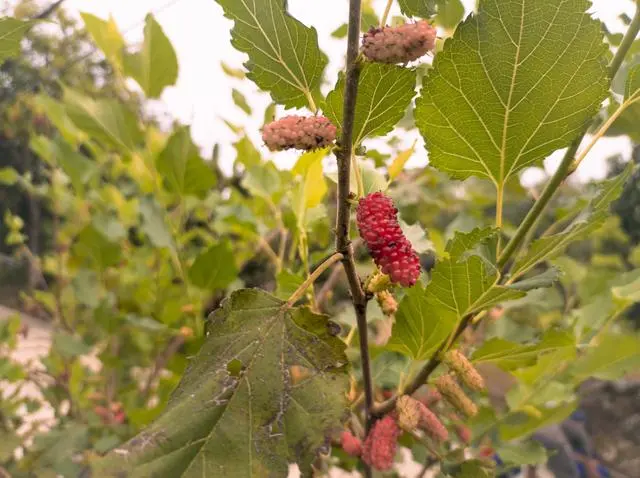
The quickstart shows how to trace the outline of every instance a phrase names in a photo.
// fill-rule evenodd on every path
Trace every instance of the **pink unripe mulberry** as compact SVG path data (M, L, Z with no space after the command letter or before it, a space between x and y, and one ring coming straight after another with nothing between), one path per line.
M446 441L449 436L447 429L437 416L422 403L419 403L420 407L420 428L427 434L436 441L441 442Z
M333 143L336 137L337 130L327 117L319 116L314 116L306 117L293 115L284 117L278 120L265 125L262 132L262 137L264 142L271 151L278 151L290 149L296 149L308 151L328 146Z
M448 375L443 375L436 380L436 385L439 391L446 400L455 408L467 416L472 417L476 415L478 411L478 408L464 392L452 377Z
M366 196L360 200L357 209L357 223L360 234L366 244L371 255L384 274L389 275L391 281L406 287L414 286L419 277L421 269L419 257L404 234L398 222L397 211L389 197L380 192L376 192Z
M362 52L371 61L391 64L406 63L419 58L435 48L436 30L425 20L414 23L408 23L395 27L372 28L364 35L362 45Z
M342 432L341 439L342 448L348 455L356 457L360 456L362 452L362 443L360 439L356 437L350 432L346 430Z
M468 426L460 424L459 424L455 426L456 433L461 442L465 444L469 444L470 443L472 438L472 434L471 430Z
M485 383L483 378L478 371L466 357L459 350L451 350L445 354L444 359L445 364L453 371L464 384L473 390L477 391L481 391L485 389Z
M369 433L363 445L362 458L364 462L380 471L386 471L392 468L397 447L397 440L401 432L394 418L390 415L386 415L385 417L377 421Z

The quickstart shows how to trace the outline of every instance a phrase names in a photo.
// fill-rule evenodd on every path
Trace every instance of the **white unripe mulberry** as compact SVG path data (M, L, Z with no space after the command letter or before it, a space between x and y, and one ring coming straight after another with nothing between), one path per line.
M333 143L336 137L337 129L328 118L321 116L314 116L306 117L293 115L284 117L278 120L265 125L262 132L262 138L268 148L272 151L280 151L288 149L296 149L308 151L326 147Z
M372 28L364 35L362 45L362 52L371 61L391 64L404 63L416 60L435 48L436 29L425 20L415 23L409 23L394 27Z

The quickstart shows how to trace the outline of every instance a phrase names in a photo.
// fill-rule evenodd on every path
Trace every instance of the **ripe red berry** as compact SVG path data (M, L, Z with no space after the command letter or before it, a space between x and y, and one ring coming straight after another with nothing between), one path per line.
M377 421L369 433L363 445L362 458L364 462L378 470L382 471L386 471L392 468L397 447L397 440L401 432L394 418L390 415L386 415L385 417Z
M362 451L362 443L360 439L356 437L350 432L346 430L342 432L341 439L342 448L348 455L357 457L361 455Z
M418 59L429 51L433 50L435 46L436 30L426 21L419 21L415 23L408 23L396 27L372 28L363 37L362 49L364 56L373 61L392 64L409 62Z
M332 124L328 118L321 116L312 116L308 117L298 116L287 116L264 126L262 134L263 140L269 149L273 151L279 151L289 149L296 149L308 151L329 146L336 139L337 128Z
M357 221L359 232L376 264L381 268L382 272L390 276L392 281L406 287L414 286L420 274L420 261L410 242L404 235L397 218L397 210L389 197L380 192L376 192L368 195L360 200L357 209Z

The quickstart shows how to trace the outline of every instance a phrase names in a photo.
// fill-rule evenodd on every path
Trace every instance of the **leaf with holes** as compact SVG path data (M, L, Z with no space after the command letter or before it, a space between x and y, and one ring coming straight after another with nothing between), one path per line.
M634 168L633 164L628 164L624 171L616 177L605 182L600 192L590 203L586 210L561 233L541 238L533 242L527 254L516 262L512 275L518 277L529 271L539 263L552 258L559 254L572 242L586 237L594 231L600 228L609 215L608 209L611 202L618 198L626 182L632 173Z
M178 476L185 478L208 476L244 477L287 476L289 462L297 462L304 476L312 476L311 464L317 452L329 445L330 431L341 428L341 422L348 416L345 395L349 383L344 343L335 335L335 326L325 316L314 314L307 308L283 309L284 302L262 291L245 289L233 293L212 317L209 332L200 353L195 357L161 417L145 431L108 455L94 470L101 477L128 473L132 476Z
M433 68L425 78L421 97L417 100L416 122L429 148L431 164L455 178L463 179L474 175L488 178L501 188L507 180L526 167L536 165L555 150L567 146L584 127L586 120L595 114L609 89L604 57L607 51L599 25L586 11L591 4L586 0L560 1L554 0L487 0L481 3L479 11L459 25L453 37L446 41L443 51L436 55Z
M406 354L417 360L425 360L446 339L463 317L502 302L523 297L525 293L498 285L499 274L479 256L473 255L462 261L445 260L437 264L433 272L431 281L424 290L419 284L410 290L400 304L393 329L393 334L388 344L388 348Z
M231 32L233 45L236 49L249 55L249 60L245 65L248 71L247 76L262 89L271 93L272 99L288 108L307 106L309 99L318 88L328 59L319 48L316 29L305 26L287 13L285 0L216 0L223 8L226 16L235 22Z
M366 63L363 67L360 75L354 122L353 141L354 145L359 145L365 138L384 135L390 132L403 117L415 94L416 74L414 70L392 65L388 65L376 63ZM323 110L326 115L340 130L342 126L345 79L342 75L334 90L328 94Z

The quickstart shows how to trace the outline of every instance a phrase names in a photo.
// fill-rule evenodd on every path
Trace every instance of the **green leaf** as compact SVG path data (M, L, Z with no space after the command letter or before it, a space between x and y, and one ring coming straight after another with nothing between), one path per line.
M247 115L251 115L252 110L247 101L245 97L241 92L234 88L232 90L232 97L234 104L244 111Z
M640 142L640 131L637 127L640 122L640 102L634 102L627 107L606 132L606 136L614 136L627 135L636 143ZM612 113L619 106L614 100L609 107L609 113Z
M640 92L640 64L635 64L629 71L626 82L625 87L625 101L629 100Z
M348 387L347 362L344 343L333 335L333 329L325 316L313 314L308 308L283 308L284 302L260 290L241 290L233 293L221 309L212 314L210 329L202 349L192 362L162 416L146 430L110 455L96 467L99 477L128 472L132 476L178 476L185 478L208 476L246 477L287 476L289 462L297 462L304 477L312 476L311 465L318 451L327 443L332 429L342 429L341 423L347 416L345 393Z
M169 139L165 148L158 156L156 162L157 170L164 179L169 190L183 196L192 195L202 198L216 185L216 178L214 174L201 157L198 148L192 142L189 127L179 127Z
M248 71L247 76L262 89L269 92L274 101L288 108L307 106L309 97L319 87L328 58L319 49L316 29L305 26L287 13L285 0L216 0L223 8L226 16L235 22L231 33L233 46L238 50L249 55L249 60L245 65Z
M439 4L438 6L437 15L434 20L436 24L441 26L446 29L452 29L457 26L464 16L465 10L464 6L460 0L437 0Z
M527 254L516 262L513 272L514 277L522 275L541 262L553 258L562 252L569 243L586 237L595 230L599 229L609 215L608 211L610 203L618 198L621 193L625 183L633 172L634 165L630 163L620 175L605 182L602 187L599 194L592 200L586 210L562 232L554 235L543 237L533 242Z
M80 14L85 24L85 27L98 47L104 54L107 59L117 70L122 71L123 65L123 53L125 49L125 42L113 18L109 16L109 20L104 20L90 13L82 12Z
M415 94L416 71L398 66L375 63L366 63L361 70L355 111L353 141L354 145L358 145L367 137L381 136L390 132L403 117ZM342 126L345 83L345 76L341 75L334 90L328 94L323 110L325 114L340 130Z
M424 291L419 283L410 290L400 304L388 348L404 353L417 360L424 360L447 338L461 319L466 316L504 301L516 299L525 296L524 292L509 289L498 285L499 275L495 269L489 269L485 261L477 256L472 256L461 262L446 260L438 263L432 272L432 279Z
M593 377L605 380L616 380L623 377L628 371L637 370L640 365L640 338L633 334L616 335L612 334L606 336L598 344L590 347L586 354L578 359L569 370L577 384L588 378Z
M392 181L398 177L402 172L407 161L412 157L415 152L415 141L414 144L410 149L402 151L398 154L388 169L390 181Z
M233 68L228 65L224 62L221 62L221 66L225 74L233 78L240 79L240 80L245 79L246 75L243 69Z
M242 185L253 194L265 198L273 198L277 193L281 191L281 184L279 172L274 164L270 161L263 164L258 164L248 167L246 172L242 180Z
M165 213L157 201L150 197L144 197L140 199L139 211L142 218L142 224L141 229L146 234L153 245L160 248L172 248L174 245L173 237L165 222Z
M446 41L443 51L436 55L433 67L424 79L422 94L418 100L415 115L417 124L428 146L431 164L455 178L463 179L475 175L488 178L500 187L525 167L536 165L555 150L567 146L582 130L586 120L595 114L608 91L608 79L603 57L607 50L599 24L585 11L591 6L587 0L560 2L556 0L541 0L534 2L488 0L480 3L479 13L470 16L458 26L453 37Z
M428 18L432 16L436 13L437 5L437 0L399 0L399 2L402 13L409 16L414 16L424 18Z
M125 56L125 73L133 78L142 88L148 98L159 98L165 88L176 83L178 76L178 60L174 49L170 41L163 32L162 28L150 13L145 17L144 40L141 50L137 53Z
M5 431L3 430L0 434L0 463L5 463L12 459L15 450L22 445L24 439L10 431Z
M277 288L276 286L277 294L276 294L279 299L286 300L304 283L304 277L294 273L289 270L285 269L277 274L276 278Z
M88 354L91 351L91 347L86 344L79 338L67 333L59 332L54 335L52 345L54 350L67 358L73 358L79 356Z
M16 184L20 176L17 171L13 168L9 167L0 168L0 184L3 184L9 186Z
M523 291L527 291L542 288L547 288L551 286L560 279L561 274L560 270L554 267L550 267L545 272L514 283L507 287Z
M33 21L24 21L9 17L0 17L0 66L7 59L17 55L20 53L21 49L20 45L23 38L34 23Z
M497 229L490 227L484 228L476 228L469 232L468 233L456 232L453 238L447 244L445 251L449 256L450 259L455 262L464 257L464 255L474 252L474 250L478 245L483 244L497 234Z
M430 251L435 251L432 241L427 238L427 234L422 226L418 223L411 225L409 225L400 218L399 223L404 235L410 242L414 250L420 254Z
M496 452L505 465L514 465L518 466L527 465L541 465L545 464L547 460L547 456L545 448L539 443L531 441L525 443L509 444L502 444L497 447Z
M575 341L572 335L568 333L549 330L539 343L523 345L505 340L501 338L493 338L487 341L478 349L472 354L472 361L477 364L480 363L493 363L504 370L509 371L529 366L535 364L539 358L547 354L552 354L559 350L571 349L575 349Z
M496 466L494 462L492 461L477 459L473 459L463 462L461 465L460 471L454 475L457 478L494 478L496 475L495 470Z
M499 427L500 438L505 441L509 441L523 437L528 436L537 430L553 424L562 422L572 414L576 408L576 402L569 402L571 403L562 404L546 408L541 407L537 409L540 414L536 416L522 412L512 412L503 422Z
M80 129L89 137L96 140L104 146L125 154L130 154L143 139L136 116L122 104L115 100L94 100L66 87L64 87L64 103L66 107L66 113L76 126Z
M77 236L73 249L74 259L82 261L87 261L99 269L104 269L114 265L121 259L121 250L119 244L108 241L95 227L91 225L85 227Z
M44 111L50 121L60 133L66 142L76 146L80 143L85 141L87 136L83 131L76 126L67 113L63 104L48 96L40 94L34 97L35 105Z
M233 251L229 242L225 241L211 247L205 252L198 256L189 270L189 278L194 285L203 289L210 290L227 287L235 278L238 272L235 262Z

